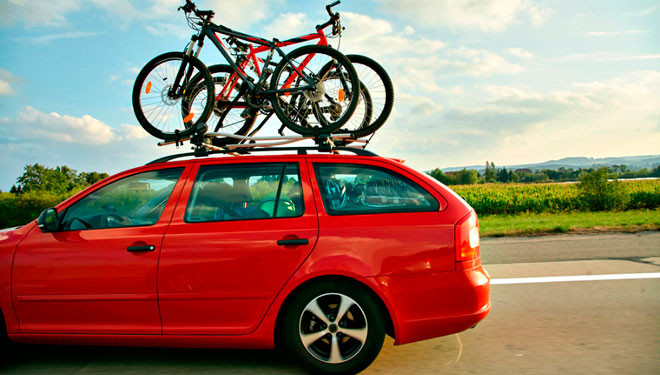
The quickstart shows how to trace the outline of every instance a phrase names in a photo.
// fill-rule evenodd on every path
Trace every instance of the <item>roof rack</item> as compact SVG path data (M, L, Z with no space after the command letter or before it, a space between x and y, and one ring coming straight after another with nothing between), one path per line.
M190 140L191 144L195 145L194 151L185 153L171 155L159 158L147 163L147 165L165 162L178 158L191 156L202 157L217 154L246 155L253 152L296 151L301 155L305 155L309 151L329 152L342 151L351 152L360 156L379 156L365 148L369 141L354 138L349 134L339 134L312 136L293 136L259 137L240 136L235 134L212 132L201 135L194 135L190 138L159 142L159 147L171 144L181 144L185 141ZM216 137L225 137L237 139L238 143L225 145L221 147L213 145L212 140ZM312 140L318 145L314 146L281 146L306 140ZM336 141L348 142L362 144L360 147L335 146Z

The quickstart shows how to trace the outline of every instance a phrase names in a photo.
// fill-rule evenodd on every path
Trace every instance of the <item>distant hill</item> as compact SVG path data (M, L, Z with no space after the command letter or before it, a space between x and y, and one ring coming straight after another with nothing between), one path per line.
M510 170L525 169L538 170L545 169L556 170L560 168L569 168L576 169L595 168L604 166L621 165L626 165L629 170L637 171L643 168L652 169L660 164L660 155L645 155L641 156L615 157L599 158L577 157L568 157L557 160L552 160L540 163L515 165L498 165L494 160L496 168L500 168L504 167ZM485 160L484 164L460 167L456 167L440 168L444 172L458 171L464 169L475 169L482 173L485 168Z

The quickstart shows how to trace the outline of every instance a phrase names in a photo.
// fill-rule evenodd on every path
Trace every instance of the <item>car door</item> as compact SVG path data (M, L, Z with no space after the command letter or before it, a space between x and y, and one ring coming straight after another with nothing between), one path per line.
M446 200L423 181L397 165L367 158L360 159L341 156L331 158L317 156L308 158L309 170L313 171L312 184L320 190L315 199L319 210L320 239L318 245L322 249L335 249L348 259L369 259L374 264L380 264L377 274L384 275L403 270L410 272L451 271L455 268L454 231L455 218L442 212L447 206Z
M12 285L14 304L22 333L121 334L161 334L161 326L157 302L157 264L162 240L184 182L181 178L185 168L181 166L174 168L144 170L119 176L72 203L59 208L60 230L53 232L43 232L36 226L17 247L13 266Z
M164 240L159 266L159 301L164 334L242 334L251 332L257 327L275 297L290 277L314 248L318 232L316 212L306 167L299 163L300 158L257 159L238 157L211 163L202 163L191 173L194 183L183 195Z

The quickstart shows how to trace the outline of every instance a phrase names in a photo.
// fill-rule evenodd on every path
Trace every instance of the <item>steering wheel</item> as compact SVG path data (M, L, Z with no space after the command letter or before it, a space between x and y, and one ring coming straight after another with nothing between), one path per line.
M123 226L125 225L121 225L125 222L125 218L113 213L104 214L102 222L104 222L106 228L113 228Z
M77 217L72 219L69 225L69 227L72 227L72 223L75 221L78 221L83 224L86 229L91 229L93 228L92 225L85 221Z

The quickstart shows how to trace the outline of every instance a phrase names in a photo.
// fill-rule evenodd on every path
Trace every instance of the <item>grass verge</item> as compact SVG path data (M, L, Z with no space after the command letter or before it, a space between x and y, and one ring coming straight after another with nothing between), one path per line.
M554 214L544 213L537 214L533 213L516 215L492 215L479 217L481 237L494 237L524 235L537 235L555 233L575 233L598 232L633 232L649 230L660 230L660 209L653 210L634 210L618 212L581 212Z

